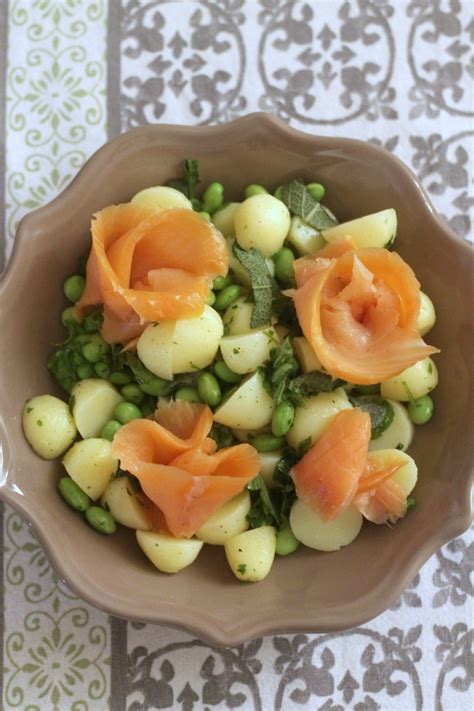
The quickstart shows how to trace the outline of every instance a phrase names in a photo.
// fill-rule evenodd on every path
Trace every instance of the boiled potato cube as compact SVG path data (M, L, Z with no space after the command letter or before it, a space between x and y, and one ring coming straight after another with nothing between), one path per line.
M179 571L192 564L197 557L203 545L203 542L194 538L188 539L178 539L167 533L159 533L151 531L145 531L137 530L136 535L137 541L143 552L156 568L162 572L171 574Z
M406 369L401 373L381 383L381 393L382 397L399 401L409 401L411 397L416 399L425 395L432 391L438 385L438 372L435 364L431 358L426 358L418 362Z
M221 318L217 311L207 305L200 316L188 319L181 319L177 321L172 344L172 364L173 374L190 372L207 367L213 360L219 347L219 343L223 335L223 326Z
M262 376L258 371L247 378L227 400L214 412L214 420L218 423L232 428L253 430L261 428L270 423L275 405L273 400L264 387Z
M397 216L393 207L385 210L358 218L332 227L322 231L323 236L327 242L332 242L347 235L351 236L358 248L375 247L386 247L390 245L395 238L397 230Z
M252 331L244 334L224 337L219 344L223 359L228 367L237 374L246 374L257 370L257 368L270 359L270 351L278 344L279 340L273 327L269 326L268 327Z
M63 464L68 474L76 483L91 499L96 500L102 495L118 467L118 460L112 456L112 443L102 438L89 438L76 443L68 450L63 459Z
M313 444L318 440L324 431L329 425L337 413L342 410L353 408L346 393L343 388L338 388L333 391L328 393L320 393L306 399L303 405L296 408L293 424L287 435L287 441L292 448L297 449L301 442L310 437Z
M245 490L227 502L207 520L203 526L196 532L196 537L206 543L214 545L222 545L230 538L244 532L248 529L249 525L246 517L250 510L251 504L249 492Z
M304 373L320 370L322 366L316 354L306 338L302 337L295 337L292 342L293 348L296 356Z
M77 428L83 438L98 437L106 423L113 418L114 408L124 399L111 383L101 379L86 379L78 382L74 387L71 394L72 411Z
M302 256L312 253L324 247L327 243L320 232L305 222L301 217L293 216L291 222L287 240L296 250Z
M394 417L388 428L382 433L380 437L373 439L369 442L369 450L373 451L378 450L390 449L405 450L410 446L413 436L414 430L414 426L409 417L406 408L398 402L393 400L388 400L394 411Z
M235 233L238 244L244 249L248 250L252 248L259 249L265 257L270 257L281 248L290 228L290 212L284 203L273 196L266 193L255 195L246 199L235 211L234 215Z
M215 226L223 235L227 239L231 239L235 237L235 228L234 219L235 211L240 204L237 202L232 202L225 207L215 212L212 217L212 221Z
M254 306L255 305L246 301L246 297L241 297L227 309L223 317L223 322L227 335L238 335L250 332L252 330L250 326Z
M290 524L295 537L308 547L323 551L335 551L352 542L358 535L363 523L363 518L360 512L352 505L332 520L327 521L322 519L319 513L310 508L298 498L293 504L290 514Z
M224 545L227 559L232 571L239 580L250 582L257 582L263 580L270 571L274 560L276 544L276 529L271 526L263 526L242 533L227 540Z
M429 296L420 290L420 308L417 325L420 335L423 336L427 334L435 324L436 320L436 314L434 305Z
M192 209L192 205L189 199L181 192L174 188L165 186L148 187L134 195L131 202L148 207L159 210L175 208L179 208Z
M102 495L101 500L101 505L109 511L117 523L130 528L147 531L153 529L153 517L150 506L136 492L130 480L127 476L121 476L109 482Z
M260 469L259 473L264 480L266 486L270 488L274 486L273 477L274 469L284 453L280 450L276 451L266 452L259 452L260 464Z
M173 369L172 356L173 342L176 326L176 321L166 321L164 322L149 324L142 333L137 343L137 355L146 368L155 375L170 381L173 376Z
M34 397L27 401L23 409L22 424L25 436L34 451L41 457L48 460L57 458L67 450L74 440L77 434L76 426L68 405L58 398L48 394Z

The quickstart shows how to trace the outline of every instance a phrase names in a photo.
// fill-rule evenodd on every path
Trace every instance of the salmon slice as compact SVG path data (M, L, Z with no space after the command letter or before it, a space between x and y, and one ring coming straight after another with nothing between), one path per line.
M354 499L354 503L364 517L370 521L377 524L388 523L394 523L405 515L407 508L406 496L398 483L388 476L376 486L368 491L362 493L358 493Z
M225 275L228 270L228 256L224 238L212 225L191 210L175 209L158 211L131 203L108 207L94 215L92 223L92 247L87 266L85 291L75 308L76 316L81 319L87 309L98 304L104 304L104 320L102 335L110 342L123 342L132 333L131 338L140 334L147 322L193 317L201 313L213 278L218 275Z
M298 288L302 286L311 277L321 270L329 266L329 260L336 258L347 252L356 250L356 245L352 237L348 235L339 238L332 242L327 244L322 248L309 255L295 260L294 265L295 280Z
M314 259L313 271L305 266L299 270L300 286L292 293L300 326L322 365L332 375L356 384L375 384L394 376L418 361L438 352L437 348L425 344L417 331L417 321L420 305L420 285L411 269L398 254L381 248L368 248L355 251L348 251L333 259L321 257Z
M260 467L259 455L253 447L247 444L241 444L217 451L215 442L207 436L213 423L212 412L208 406L177 401L161 407L155 413L155 421L142 419L133 421L121 428L114 437L113 448L114 456L118 458L122 467L137 477L145 494L163 513L167 528L175 537L190 537L225 503L242 490L250 480L256 476Z
M334 519L350 505L357 491L359 480L366 468L368 448L371 435L371 422L369 414L357 408L340 411L316 443L293 468L292 473L297 495L306 505L319 513L326 520Z

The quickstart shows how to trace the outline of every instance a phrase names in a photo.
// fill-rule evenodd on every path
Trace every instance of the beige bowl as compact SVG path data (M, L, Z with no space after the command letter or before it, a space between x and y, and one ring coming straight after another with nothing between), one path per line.
M181 627L215 644L232 645L262 634L303 631L325 632L353 627L379 614L398 598L423 563L437 548L469 527L471 517L469 496L472 468L472 416L474 396L472 365L474 316L473 312L471 251L442 223L416 179L400 161L379 147L358 141L305 135L264 114L253 114L218 127L149 126L133 130L111 141L91 158L70 186L51 203L27 216L19 226L13 257L2 283L0 295L0 331L2 340L1 403L1 439L4 459L0 494L30 521L57 572L79 596L116 616ZM319 553L307 549L277 560L269 577L257 585L239 584L228 569L222 548L205 547L197 563L174 577L158 573L139 551L132 531L122 530L112 538L100 537L60 501L54 487L62 466L38 459L22 435L20 413L25 400L33 395L57 390L44 365L53 344L63 337L58 316L64 305L60 284L76 267L76 258L88 248L90 216L105 205L126 201L139 190L179 174L183 158L199 157L203 182L219 179L226 185L226 197L239 198L244 184L261 183L274 187L296 176L326 184L328 205L342 221L391 206L398 212L399 230L396 247L415 269L420 282L436 303L438 321L428 340L443 350L437 360L441 382L435 394L436 412L430 424L418 430L410 452L419 464L420 476L415 492L417 507L394 528L366 524L356 542L336 553Z

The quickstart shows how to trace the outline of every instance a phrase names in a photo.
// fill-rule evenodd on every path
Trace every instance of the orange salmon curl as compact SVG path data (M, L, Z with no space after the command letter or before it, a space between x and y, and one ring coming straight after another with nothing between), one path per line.
M224 239L212 225L190 209L155 210L132 203L108 206L94 215L91 227L92 247L87 264L86 285L82 296L75 308L75 316L80 319L90 307L100 305L104 306L103 338L109 342L126 343L142 333L147 322L190 318L201 314L213 279L218 275L226 275L228 270L228 255Z

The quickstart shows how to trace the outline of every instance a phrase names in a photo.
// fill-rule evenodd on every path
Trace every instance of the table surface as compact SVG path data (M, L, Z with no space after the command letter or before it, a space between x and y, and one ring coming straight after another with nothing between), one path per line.
M0 0L0 233L7 261L19 219L61 191L88 156L111 136L130 127L152 122L215 124L255 110L268 110L295 126L314 133L356 137L385 146L412 167L449 225L463 238L469 239L473 212L472 171L474 36L473 3L456 0L365 0L339 1L231 0ZM9 507L3 507L2 605L3 705L5 709L198 709L317 709L321 711L464 710L473 702L473 540L471 532L445 546L426 564L393 608L360 628L337 634L266 637L235 648L215 650L186 634L166 628L114 620L73 596L52 573L45 555L25 521Z

